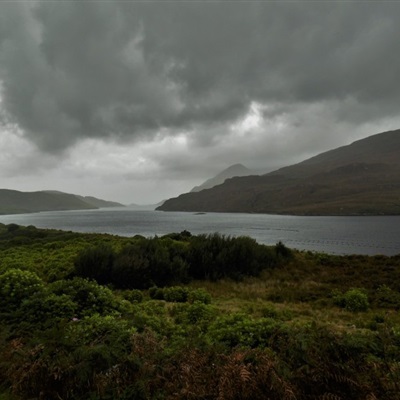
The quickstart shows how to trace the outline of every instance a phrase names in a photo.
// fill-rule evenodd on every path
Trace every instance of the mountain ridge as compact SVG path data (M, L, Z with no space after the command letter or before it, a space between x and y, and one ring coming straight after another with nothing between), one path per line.
M285 167L261 176L239 177L228 179L222 184L198 193L187 193L166 201L158 210L169 211L213 212L239 212L308 215L400 215L400 129L374 135L317 155L299 163Z
M16 214L49 211L83 210L88 209L97 209L101 207L110 207L123 206L122 204L99 199L89 196L82 196L56 191L47 190L41 191L26 192L9 189L0 189L0 214Z
M215 176L207 180L201 184L192 188L190 192L198 192L202 190L211 188L217 185L221 184L227 179L237 176L244 176L253 175L252 171L243 165L239 163L232 165L219 173Z

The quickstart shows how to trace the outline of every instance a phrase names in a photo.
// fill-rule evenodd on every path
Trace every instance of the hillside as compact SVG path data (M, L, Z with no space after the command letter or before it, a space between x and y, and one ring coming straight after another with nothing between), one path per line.
M223 184L198 193L188 193L167 201L157 209L167 211L236 212L243 212L312 215L400 215L400 129L375 135L342 147L318 155L295 165L286 167L262 176L252 176L229 179Z
M0 214L13 214L46 211L78 210L91 209L95 209L100 207L121 206L121 204L113 202L109 202L91 197L84 197L57 191L48 191L26 192L4 189L0 189Z
M198 192L202 190L211 188L217 185L224 183L225 180L234 177L248 176L254 174L253 172L241 164L234 164L221 172L212 178L207 180L199 186L195 186L190 192Z
M121 203L99 199L95 197L89 196L76 196L81 199L85 202L95 207L96 208L100 208L117 207L121 207L125 206L121 204Z

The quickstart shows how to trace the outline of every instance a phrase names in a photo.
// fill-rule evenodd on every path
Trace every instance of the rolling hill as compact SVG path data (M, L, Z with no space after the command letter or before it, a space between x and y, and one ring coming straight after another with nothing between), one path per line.
M166 201L158 210L171 211L216 212L237 212L312 215L400 215L400 129L378 134L318 155L295 165L288 166L264 175L232 178L213 188L196 193L187 193Z
M12 214L27 213L43 211L79 210L90 209L96 209L102 207L108 207L123 206L122 204L98 199L91 197L86 197L55 191L20 192L20 191L5 189L0 189L0 214Z

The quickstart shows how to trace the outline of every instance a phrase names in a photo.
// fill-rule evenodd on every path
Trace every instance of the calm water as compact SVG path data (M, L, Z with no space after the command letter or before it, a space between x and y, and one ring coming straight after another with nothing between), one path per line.
M212 213L201 214L177 212L172 213L155 211L137 211L122 209L101 209L103 210L51 212L29 214L0 216L0 222L5 224L12 223L23 225L32 225L42 228L53 228L81 232L90 232L107 233L125 236L132 236L136 234L147 236L161 235L173 232L180 232L185 229L195 234L216 232L234 236L245 235L253 237L260 243L271 244L281 241L289 247L300 249L339 254L384 254L389 255L400 254L400 216L358 217L309 217L248 214Z

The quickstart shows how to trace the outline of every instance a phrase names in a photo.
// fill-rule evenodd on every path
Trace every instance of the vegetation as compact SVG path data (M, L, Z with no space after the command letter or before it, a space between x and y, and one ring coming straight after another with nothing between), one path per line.
M113 399L211 399L302 399L400 400L400 257L337 256L290 250L281 243L270 247L259 245L253 239L225 237L217 234L194 236L187 232L146 239L142 237L125 238L108 235L74 233L0 224L0 400L38 399L54 400Z

